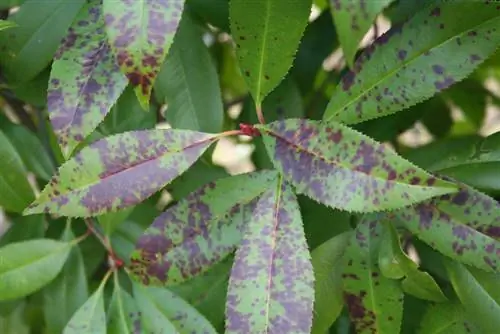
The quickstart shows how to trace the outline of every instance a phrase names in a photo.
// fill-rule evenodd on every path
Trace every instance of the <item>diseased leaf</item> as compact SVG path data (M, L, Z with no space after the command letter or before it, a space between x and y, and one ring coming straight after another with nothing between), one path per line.
M152 87L172 43L183 11L184 0L159 1L139 0L103 0L103 7L106 29L110 44L122 72L126 75L130 82L135 88L136 94L143 108L148 109Z
M280 82L289 70L292 64L295 53L298 48L300 40L308 22L312 4L311 0L254 0L250 1L244 0L230 0L230 20L231 32L237 48L236 50L241 70L257 106L260 106L265 96L271 92Z
M338 235L325 242L313 250L311 254L315 280L315 287L314 314L311 334L324 334L331 326L340 314L344 306L344 302L342 296L342 260L348 241L351 237L352 232L350 231Z
M122 334L127 333L134 334L138 334L142 333L142 326L139 309L136 302L132 296L120 286L116 272L114 275L114 288L108 312L107 334Z
M53 129L56 134L64 156L68 158L78 144L82 141L99 125L116 101L127 85L127 79L120 71L111 52L104 29L104 17L102 11L102 0L89 0L77 16L56 54L52 68L47 94L47 99L49 114Z
M202 39L202 30L189 15L186 11L183 16L173 44L165 62L162 67L155 84L155 94L161 103L167 103L166 120L173 128L180 128L214 133L222 130L224 112L220 93L218 76L210 54Z
M26 296L38 290L53 280L61 270L69 254L72 244L65 242L57 241L49 239L36 239L27 241L11 243L1 248L0 249L0 300L4 301Z
M338 36L346 61L351 68L354 62L356 52L361 41L377 17L393 0L362 1L340 0L330 0L332 15L333 15Z
M245 222L251 214L248 207L250 202L268 188L270 183L275 180L277 173L273 171L261 171L221 179L211 182L197 190L159 216L137 242L135 250L131 258L131 270L135 278L146 285L172 285L180 283L192 277L206 272L211 266L220 261L236 248L241 239L241 230Z
M312 324L314 293L314 274L304 233L297 199L291 188L280 176L275 184L259 198L251 217L246 226L242 241L237 250L229 282L226 306L226 333L310 333Z
M371 215L364 218L357 226L344 254L343 279L344 298L352 321L356 329L356 333L399 333L403 314L403 293L397 281L384 277L377 266L377 254L380 246L382 230L378 215Z
M457 191L452 184L438 179L434 177L400 157L390 149L355 131L338 123L291 119L258 126L262 132L267 150L276 168L283 173L284 177L295 186L297 192L302 193L323 204L344 210L369 212L403 207L439 195Z
M394 214L414 235L440 252L459 262L471 265L486 271L493 271L498 272L500 268L500 261L497 255L500 250L500 241L493 239L500 236L500 204L493 199L460 183L459 193L443 195L402 210L395 211Z
M107 280L106 276L97 289L77 311L66 325L62 333L65 334L90 333L97 334L106 334L106 317L104 305L104 299L103 292L104 286Z
M87 217L115 211L137 204L147 198L170 182L193 164L215 139L213 135L185 130L170 130L148 130L128 132L108 137L98 141L83 149L70 160L61 166L56 174L42 192L36 201L32 203L24 213L29 214L44 212L50 212L71 217Z
M134 294L141 313L145 331L153 333L170 333L189 334L193 333L216 334L217 332L209 322L193 307L170 291L165 288L151 287L144 287L134 283Z
M464 1L438 1L420 11L406 23L393 27L383 35L359 57L352 70L345 74L333 95L324 116L324 120L333 120L351 124L393 113L406 108L426 99L466 77L484 60L496 50L500 41L500 12L494 2Z

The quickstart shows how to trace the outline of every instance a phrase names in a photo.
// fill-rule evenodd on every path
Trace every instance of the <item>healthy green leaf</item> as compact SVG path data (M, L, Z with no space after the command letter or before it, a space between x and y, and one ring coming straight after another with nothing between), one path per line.
M221 179L207 184L194 192L159 216L137 242L135 250L131 258L131 270L135 278L146 285L174 285L207 271L211 266L225 258L237 246L241 239L241 230L246 221L251 214L249 203L268 188L270 183L274 181L277 175L275 171L261 171Z
M328 122L291 119L258 126L262 132L267 150L276 168L283 173L284 177L295 186L297 192L304 194L323 204L344 210L369 212L403 207L439 195L457 191L452 184L435 178L402 158L387 147L341 124Z
M72 1L60 0L45 1L33 0L26 0L9 20L18 26L0 35L0 62L2 66L2 72L11 82L25 82L30 80L43 70L51 61L62 39L66 34L67 30L84 4L86 0L76 0Z
M108 312L107 334L117 334L132 333L137 334L141 333L142 326L139 309L136 302L132 296L120 286L116 272L114 275L114 288Z
M117 226L121 224L130 214L134 209L132 206L127 208L123 209L116 212L112 212L105 214L101 215L97 218L100 224L103 228L105 234L108 236L112 235L115 230L116 230Z
M12 243L0 248L0 300L9 300L26 296L38 290L53 280L61 270L68 256L72 246L71 243L64 242L47 239L39 239L20 242Z
M399 333L403 312L403 293L398 282L382 275L377 265L377 255L381 241L382 226L378 215L371 215L365 217L357 226L344 254L344 263L342 277L343 281L344 297L351 319L356 329L356 333Z
M54 59L47 94L49 114L53 129L56 134L64 156L68 158L78 144L98 126L115 103L127 84L127 79L120 71L111 52L104 29L104 17L101 6L103 0L90 0L82 8L61 44Z
M43 289L45 322L48 333L61 333L75 312L84 304L88 297L87 279L82 255L79 246L74 246L71 250L67 260L59 275L47 286ZM68 242L75 238L71 229L71 225L68 223L61 240Z
M315 279L314 315L313 319L312 334L324 334L331 326L340 314L344 306L344 301L342 297L342 260L348 241L351 237L352 232L350 231L337 235L319 246L312 251L311 256Z
M45 226L46 222L43 215L34 215L32 216L21 216L13 218L11 222L11 225L8 229L0 238L0 248L11 243L21 241L43 238Z
M196 309L170 291L164 288L150 287L144 287L134 283L134 296L136 300L142 316L143 324L147 332L156 333L173 333L186 334L197 333L216 334L217 332L213 327Z
M103 0L103 7L106 29L110 44L122 72L126 75L130 82L135 88L136 94L143 108L148 109L152 87L172 43L183 11L184 0L158 1L137 0L133 1L125 0Z
M0 161L3 163L0 163L0 206L6 210L16 212L22 212L34 197L33 191L27 179L27 175L22 161L20 157L6 135L0 130Z
M368 1L364 2L360 1L340 0L330 0L332 15L333 15L338 36L346 61L351 68L355 58L356 52L361 41L376 18L393 0L388 0Z
M420 271L414 271L409 273L402 281L402 290L407 294L412 295L421 299L426 300L438 302L443 302L448 300L437 283L429 273Z
M129 132L108 137L98 141L83 149L69 161L62 165L51 181L44 189L36 201L31 204L25 212L27 214L50 212L70 217L93 216L109 212L113 212L136 204L149 197L185 171L208 147L216 137L209 134L184 130L170 130L149 130Z
M16 306L8 315L4 316L0 316L0 332L2 333L31 334L29 323L27 318L26 320L26 302L23 301Z
M231 32L237 47L237 53L241 69L248 86L257 106L260 106L265 96L271 92L280 82L289 70L292 64L295 53L298 48L302 35L307 25L312 3L310 0L255 0L251 1L243 0L230 0L230 20Z
M18 26L17 25L17 24L13 22L4 20L0 20L0 31L10 28Z
M209 52L202 39L202 31L188 14L184 13L173 44L159 74L154 86L156 95L160 102L169 104L166 113L166 120L172 127L214 133L222 130L223 118L224 114L217 73Z
M377 266L377 253L380 246L382 230L378 215L371 215L364 218L358 225L348 245L343 257L344 261L342 276L344 296L351 320L354 324L357 333L399 333L403 312L403 293L397 281L384 277Z
M333 120L351 124L393 113L406 108L426 99L466 77L484 60L494 53L500 42L500 13L493 2L465 1L439 1L419 11L409 22L392 28L365 51L356 62L353 69L345 74L332 97L324 116L324 120Z
M202 17L206 21L212 25L221 29L225 32L229 32L229 0L190 0L187 4L189 9L198 16Z
M106 334L106 316L105 312L103 290L108 277L107 275L95 291L80 308L79 308L66 325L62 333L65 334L90 333L97 334Z
M312 324L314 293L314 274L304 233L297 199L291 188L280 176L277 181L259 198L248 222L240 245L237 250L229 282L226 309L226 333L310 333Z
M463 308L459 302L452 302L448 303L431 304L424 316L417 332L419 334L456 334L479 333L469 321L465 320L465 313Z

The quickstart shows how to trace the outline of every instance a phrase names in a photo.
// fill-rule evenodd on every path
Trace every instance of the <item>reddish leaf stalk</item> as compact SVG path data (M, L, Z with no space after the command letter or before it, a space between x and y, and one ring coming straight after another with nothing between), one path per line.
M259 123L264 124L266 123L264 118L261 105L259 104L256 108L256 112L259 122Z
M115 253L107 237L102 235L94 226L94 222L90 219L85 219L85 223L87 226L88 232L94 235L101 243L108 253L108 261L110 265L113 269L118 269L124 265L124 263Z

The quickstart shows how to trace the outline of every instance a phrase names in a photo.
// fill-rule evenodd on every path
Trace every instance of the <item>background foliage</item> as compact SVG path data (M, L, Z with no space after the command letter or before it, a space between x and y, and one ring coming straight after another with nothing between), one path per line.
M500 325L500 205L500 137L494 130L494 110L499 105L500 55L500 2L486 1L210 0L133 1L125 0L0 0L0 204L3 214L0 225L0 331L4 333L483 333L495 333ZM253 149L244 170L220 163L220 157L231 158L226 146ZM417 130L426 132L427 143L406 139Z

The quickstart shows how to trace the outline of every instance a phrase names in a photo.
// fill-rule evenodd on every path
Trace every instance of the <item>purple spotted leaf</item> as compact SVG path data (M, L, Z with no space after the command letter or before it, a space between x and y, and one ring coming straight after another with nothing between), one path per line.
M342 0L330 0L332 14L334 18L335 25L338 37L347 63L352 67L356 52L361 41L373 23L377 15L381 13L393 0L362 1Z
M396 219L400 220L408 230L435 249L457 261L488 271L500 272L500 242L494 238L500 238L500 204L493 199L465 185L460 184L459 192L440 196L418 204L412 207L398 210L393 213Z
M452 184L434 177L400 157L389 148L343 125L333 122L288 119L258 126L263 135L266 148L274 165L295 188L298 193L304 194L325 205L356 212L371 212L399 208L428 199L434 196L455 192L457 188Z
M500 43L500 6L492 1L438 1L429 6L425 6L408 21L401 25L394 26L363 52L349 72L345 74L335 91L324 115L324 120L335 120L348 124L352 124L394 113L427 99L438 92L465 78L497 49Z
M64 163L36 200L25 210L25 214L48 212L71 217L86 217L99 215L108 212L114 212L137 204L162 188L190 167L217 137L210 134L185 130L163 130L159 129L127 132L102 139L84 148L70 160Z
M399 333L403 314L403 293L398 282L382 275L377 262L377 255L382 239L382 226L379 214L372 214L363 218L356 228L355 232L348 245L344 255L344 261L342 277L344 293L344 297L350 317L356 329L356 333Z
M159 216L137 241L135 250L132 254L130 270L135 279L146 285L162 285L169 286L181 283L197 275L203 274L212 266L222 260L234 250L241 240L241 232L243 225L250 215L254 199L266 190L277 176L276 171L261 171L253 173L244 174L219 179L204 186L195 191Z
M153 85L171 45L182 15L185 0L103 0L103 6L106 30L113 52L120 68L135 88L136 94L143 108L148 110L150 97Z
M50 120L63 154L66 158L70 156L75 147L82 141L99 125L116 101L127 85L127 79L120 71L111 52L104 29L104 19L102 13L102 0L89 0L80 11L58 51L53 62L47 93L47 101Z
M259 198L251 217L246 226L242 241L236 253L229 282L226 306L226 333L310 333L312 324L314 293L314 275L309 252L303 229L301 215L296 197L290 186L280 177L274 185Z

